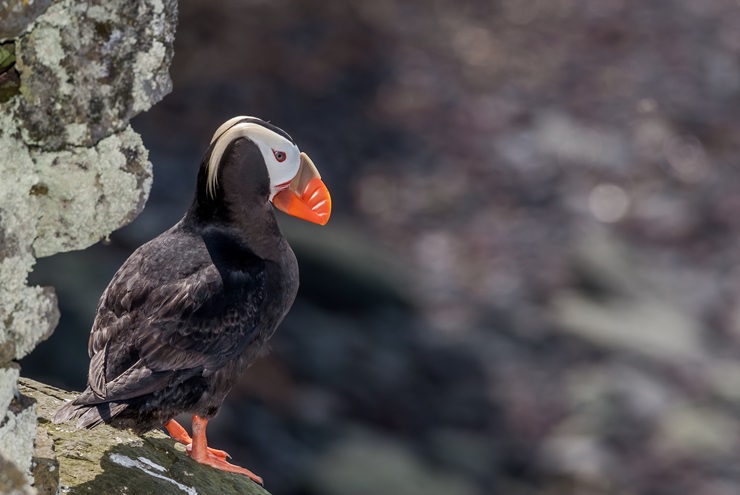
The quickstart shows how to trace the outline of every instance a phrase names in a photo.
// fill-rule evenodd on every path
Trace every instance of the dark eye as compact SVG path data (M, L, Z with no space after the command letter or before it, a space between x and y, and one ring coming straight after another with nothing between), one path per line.
M273 149L273 153L275 157L278 162L283 162L286 158L286 153L282 151L274 150Z

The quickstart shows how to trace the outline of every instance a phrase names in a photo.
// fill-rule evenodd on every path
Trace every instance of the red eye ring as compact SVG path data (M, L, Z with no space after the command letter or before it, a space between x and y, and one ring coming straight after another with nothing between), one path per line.
M276 160L279 162L284 162L287 156L285 152L272 149L274 150L272 150Z

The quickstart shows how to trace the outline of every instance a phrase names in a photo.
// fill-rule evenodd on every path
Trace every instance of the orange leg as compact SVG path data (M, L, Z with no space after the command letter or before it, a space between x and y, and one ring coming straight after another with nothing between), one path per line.
M208 420L204 418L194 415L192 420L193 430L193 437L192 448L188 453L195 461L224 471L245 475L257 483L263 485L263 479L247 469L231 464L224 459L210 452L211 449L207 446L206 431Z
M173 419L164 425L170 436L176 441L185 445L188 452L190 452L192 448L192 444L193 440L187 432L186 429ZM227 452L217 449L208 448L208 452L223 460L231 457Z

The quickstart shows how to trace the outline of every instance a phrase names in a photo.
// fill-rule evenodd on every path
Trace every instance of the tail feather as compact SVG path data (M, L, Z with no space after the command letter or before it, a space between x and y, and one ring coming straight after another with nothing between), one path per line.
M85 396L87 390L76 399L63 404L55 413L51 419L54 424L64 423L78 417L76 428L93 428L103 423L108 423L128 406L128 403L114 402L106 402L94 404L84 403L80 403Z
M77 417L81 413L80 409L88 407L84 405L75 404L75 401L69 401L62 405L55 413L52 418L52 423L57 424L62 423L68 421L73 418Z
M91 429L103 423L109 423L117 415L128 406L128 404L111 402L87 406L83 413L79 417L77 423L77 429L86 428Z

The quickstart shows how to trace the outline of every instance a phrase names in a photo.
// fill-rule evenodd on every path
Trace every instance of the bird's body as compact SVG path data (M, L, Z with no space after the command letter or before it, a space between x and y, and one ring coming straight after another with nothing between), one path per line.
M92 408L82 415L80 426L88 427L103 422L141 432L160 427L175 415L188 410L206 418L213 417L236 380L255 359L293 302L298 286L298 267L292 251L283 238L274 260L260 258L232 232L217 228L198 233L186 218L168 231L136 250L118 271L101 298L89 344L89 352L101 364L90 369L89 388L78 400L87 404L98 402L96 396L105 397L105 406ZM105 422L111 410L120 412Z
M103 423L140 432L164 426L179 440L188 443L188 433L174 433L179 427L172 418L187 411L203 424L202 446L192 450L209 457L205 452L205 423L216 414L232 386L257 357L293 303L298 287L298 266L292 250L281 233L270 201L287 189L286 183L275 184L271 176L280 174L271 170L260 133L267 129L278 137L266 136L281 146L288 146L270 125L256 119L243 117L228 122L217 131L201 167L194 202L181 221L156 238L136 250L120 268L99 300L88 347L91 360L86 391L57 411L53 421L62 422L77 416L77 426L91 428ZM220 460L205 460L218 468L239 472L226 466L242 469ZM271 148L280 164L286 160L282 150ZM288 172L297 179L300 172Z

